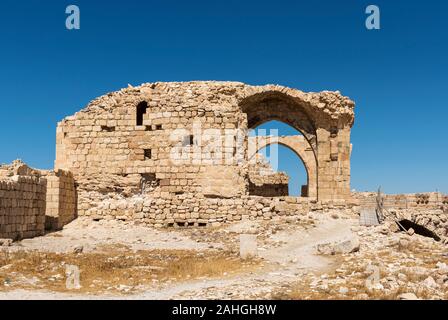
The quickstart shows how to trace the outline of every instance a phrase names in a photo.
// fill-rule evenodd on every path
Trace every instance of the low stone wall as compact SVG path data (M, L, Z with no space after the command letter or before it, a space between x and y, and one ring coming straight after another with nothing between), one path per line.
M405 209L428 210L436 210L438 209L443 210L448 209L448 195L445 195L439 192L432 192L428 193L402 194L391 195L385 194L382 195L384 201L384 205L386 208L397 209ZM353 194L353 198L357 200L360 206L365 207L376 207L376 201L377 193L371 192L358 192Z
M324 211L332 209L340 209L345 212L349 211L353 213L354 207L343 203L339 204L319 202L297 197L270 197L248 196L228 199L220 198L199 198L192 194L183 194L174 196L168 193L162 193L157 196L136 196L129 198L107 198L95 203L80 202L80 215L89 216L95 219L113 219L134 221L159 227L164 226L198 226L215 225L226 222L236 221L244 219L261 219L268 220L277 217L291 217L305 215L312 211ZM91 199L102 196L90 194ZM87 199L85 195L79 199Z
M448 196L438 192L433 192L429 193L406 194L390 195L383 195L384 205L395 220L407 220L422 226L431 231L444 240L448 237ZM360 208L376 208L376 193L371 193L365 192L363 193L353 193L353 197L358 203Z
M27 176L13 176L0 180L0 238L3 238L16 240L44 235L46 202L46 179L37 177Z
M73 175L69 172L61 170L55 171L39 170L28 167L25 163L20 160L16 160L9 164L0 165L0 179L1 183L0 194L0 238L20 239L32 237L43 234L46 229L59 229L77 217L77 192L75 182Z
M249 171L249 195L268 197L289 196L289 177L285 173L281 172L276 172L268 173L258 172L254 171L254 172Z
M46 200L47 204L46 217L46 229L56 230L60 229L65 225L74 220L77 216L77 199L75 182L72 173L62 170L55 171L57 172L51 171L46 173L47 183L47 193Z

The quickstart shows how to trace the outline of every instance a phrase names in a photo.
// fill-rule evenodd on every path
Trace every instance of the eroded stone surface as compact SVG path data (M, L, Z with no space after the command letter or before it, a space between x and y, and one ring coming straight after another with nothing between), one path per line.
M71 173L62 170L54 171L49 171L33 169L28 166L20 160L16 160L11 165L0 165L0 238L4 238L16 240L43 235L47 224L47 229L58 229L72 220L77 217L76 208L77 197L76 194L75 182Z
M240 234L239 241L240 239L240 257L243 259L253 258L257 256L257 236L254 234Z
M155 205L147 211L132 208L120 202L121 216L153 224L181 223L194 224L208 222L236 220L241 216L248 215L253 208L249 207L250 191L250 160L247 131L269 120L280 120L299 130L303 135L283 139L298 150L303 149L299 154L304 160L310 180L301 192L312 200L329 201L344 201L350 199L350 130L354 120L354 102L337 92L305 93L299 90L274 85L252 86L235 82L211 82L160 83L144 84L138 87L131 87L105 95L91 102L86 108L60 122L57 131L57 153L55 166L72 172L78 185L79 202L78 211L80 215L97 216L115 216L114 209L107 203L113 203L117 198L130 204L137 195L144 195L145 201L156 201ZM220 213L212 212L209 207L203 205L209 198L232 199L226 212ZM276 193L285 193L285 181L270 184ZM272 216L272 208L277 200L270 198L270 208L260 214L267 218ZM216 140L231 141L219 147L215 147ZM265 207L257 198L253 198L260 210ZM292 209L284 214L295 214L297 208ZM173 160L173 154L183 155Z

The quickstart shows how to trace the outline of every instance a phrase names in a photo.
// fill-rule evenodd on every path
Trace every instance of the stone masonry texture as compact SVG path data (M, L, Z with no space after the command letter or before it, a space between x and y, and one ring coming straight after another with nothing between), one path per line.
M16 162L11 166L0 166L0 238L17 240L39 236L44 234L46 202L46 179L39 177L36 172L20 162Z
M57 125L55 170L49 171L32 169L19 160L9 165L0 165L0 238L19 239L42 235L46 229L58 230L80 215L98 219L114 219L160 226L205 226L246 219L274 220L279 219L293 220L310 212L333 213L340 211L358 213L363 209L375 206L376 193L350 193L350 159L351 153L350 132L354 122L354 102L337 92L308 93L276 85L252 86L237 82L190 82L150 83L124 89L97 98L76 114L65 118ZM448 196L438 193L426 193L407 195L385 195L385 204L397 218L420 223L445 238L447 227ZM289 147L303 162L307 175L307 184L302 186L302 197L288 197L288 175L275 171L258 151L275 143ZM268 136L256 137L250 135L250 130L270 120L279 120L297 129L302 135L272 137Z
M239 134L271 120L280 120L290 125L302 133L304 137L297 137L296 146L302 148L309 176L309 201L350 201L350 130L354 122L354 102L337 92L308 93L276 85L252 86L236 82L146 83L138 87L129 87L94 100L84 109L60 122L57 128L57 147L55 168L72 172L78 187L78 215L101 215L112 216L117 202L125 213L120 215L130 217L136 215L153 223L177 220L187 223L197 223L201 220L213 220L217 213L202 205L211 200L231 202L232 211L238 212L250 198L249 177L248 136ZM156 203L143 209L128 206L137 198ZM188 161L173 163L173 150L179 150ZM213 139L217 136L226 142L216 149ZM197 147L202 151L200 159L195 158ZM233 216L228 211L225 216Z
M17 240L44 235L45 229L52 230L59 229L77 217L76 207L77 203L76 189L75 182L71 173L62 170L54 171L39 170L30 168L20 160L16 160L11 165L0 165L0 238Z
M75 182L72 173L61 170L56 171L44 172L47 182L46 205L46 229L53 230L61 229L65 225L74 220L77 216L77 199Z

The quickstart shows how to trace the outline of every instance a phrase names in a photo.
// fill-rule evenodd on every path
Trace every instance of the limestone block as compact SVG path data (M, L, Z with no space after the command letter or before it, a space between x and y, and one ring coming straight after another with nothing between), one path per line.
M359 238L354 235L348 239L343 240L334 242L335 243L326 243L318 244L317 247L317 252L321 254L327 255L342 254L351 253L359 251L360 247Z
M240 256L242 259L246 259L250 258L258 256L257 255L257 236L253 234L240 234Z
M206 196L216 196L228 198L237 196L243 194L245 186L245 182L243 178L239 173L239 169L231 166L206 166L202 175L200 179L200 183L202 188L202 193Z

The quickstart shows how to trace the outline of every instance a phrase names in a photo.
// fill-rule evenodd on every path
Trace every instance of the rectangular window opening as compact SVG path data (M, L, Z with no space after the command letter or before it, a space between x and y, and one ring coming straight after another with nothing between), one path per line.
M146 149L145 148L144 153L145 160L151 160L152 158L152 150L150 149Z
M185 136L183 140L183 145L184 147L188 146L192 146L194 143L194 136L192 135L187 135L189 136Z
M136 113L136 124L137 126L141 126L143 125L144 115L147 111L148 105L146 102L141 102L138 106L137 104Z
M101 126L101 130L107 132L113 132L115 131L115 127L110 126L112 127L106 126Z

